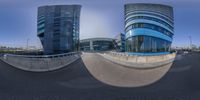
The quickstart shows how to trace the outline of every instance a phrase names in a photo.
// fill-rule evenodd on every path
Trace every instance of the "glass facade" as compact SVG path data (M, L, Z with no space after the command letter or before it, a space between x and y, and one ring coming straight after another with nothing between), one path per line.
M113 42L109 41L94 41L93 44L93 50L96 51L101 51L112 50L114 47Z
M171 25L164 21L156 18L145 16L134 16L136 17L132 17L125 22L127 23L133 20L138 19L142 19L154 21L164 25L173 30L173 29L172 25Z
M90 42L81 42L80 45L80 50L83 51L90 51Z
M163 40L164 39L161 39L149 36L134 36L136 37L131 37L127 38L126 46L127 50L127 52L169 52L170 50L170 46L171 42Z
M53 54L70 52L74 52L79 50L79 28L80 14L81 6L79 5L56 5L52 6L43 6L38 8L38 20L37 22L38 36L40 39L42 43L45 55L46 54Z
M172 39L174 34L173 19L173 8L169 6L165 5L155 4L135 3L137 4L126 4L125 7L125 34L126 32L125 41L125 51L128 52L148 53L165 52L169 52L171 47Z
M87 39L81 40L80 45L80 50L83 51L104 51L113 50L115 48L114 39L106 38L89 38L91 39Z
M169 31L164 28L153 24L145 23L135 23L131 25L126 28L126 32L127 32L132 29L140 28L144 28L154 30L159 32L172 38L173 34L173 33Z
M120 52L124 52L125 50L125 34L121 33L120 33L115 37L115 41L116 51Z

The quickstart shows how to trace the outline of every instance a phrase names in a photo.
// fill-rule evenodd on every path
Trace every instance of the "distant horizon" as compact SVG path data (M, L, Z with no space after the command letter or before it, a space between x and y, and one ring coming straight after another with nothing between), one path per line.
M174 9L174 21L175 25L174 34L174 38L172 43L172 47L189 47L189 36L193 37L192 38L192 44L200 46L200 31L198 27L200 26L200 12L197 10L200 9L200 1L194 0L189 1L183 0L177 0L175 1L171 0L167 1L163 0L154 0L147 2L144 0L116 0L115 2L106 0L99 1L97 0L74 0L76 1L68 0L61 0L53 1L49 0L41 1L29 1L17 0L12 2L6 1L0 1L0 14L1 12L0 21L0 46L21 47L26 47L27 43L27 39L29 39L29 45L32 46L40 47L41 44L37 35L37 9L39 6L52 5L73 5L73 4L82 6L81 12L80 33L80 39L103 37L113 38L119 33L124 33L124 4L131 3L152 3L168 5L172 6Z

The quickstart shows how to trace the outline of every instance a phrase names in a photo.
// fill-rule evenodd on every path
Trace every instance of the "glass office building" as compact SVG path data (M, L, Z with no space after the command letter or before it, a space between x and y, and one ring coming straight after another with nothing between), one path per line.
M126 37L125 35L126 46L125 48L126 52L145 53L150 53L165 52L169 52L170 50L171 45L174 32L174 27L173 8L170 6L158 4L134 3L136 4L126 4L125 7L125 29Z
M90 38L88 39L84 39L80 41L80 50L83 51L106 51L113 50L115 49L115 45L114 41L115 43L114 39L108 38Z
M116 34L115 41L116 45L115 43L116 47L117 50L116 51L120 52L124 52L125 50L125 34L121 33L120 32L117 36Z
M37 34L40 39L44 50L44 54L53 54L70 52L74 52L79 50L79 30L80 14L81 6L79 5L55 5L51 6L42 6L38 8L37 25Z

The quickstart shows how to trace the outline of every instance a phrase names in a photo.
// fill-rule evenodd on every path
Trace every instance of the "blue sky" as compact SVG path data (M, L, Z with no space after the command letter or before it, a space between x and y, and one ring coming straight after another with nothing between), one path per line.
M37 21L37 7L42 5L69 4L78 4L82 5L81 13L80 32L80 38L82 39L86 38L99 37L113 37L121 32L124 33L124 15L123 17L124 5L126 3L158 3L170 5L174 7L175 33L173 41L173 46L189 46L189 36L191 36L193 44L200 46L200 6L200 1L196 0L0 0L0 45L6 45L16 47L26 46L26 42L29 37L30 41L30 45L36 46L40 45L40 42L36 35L37 25L36 27Z

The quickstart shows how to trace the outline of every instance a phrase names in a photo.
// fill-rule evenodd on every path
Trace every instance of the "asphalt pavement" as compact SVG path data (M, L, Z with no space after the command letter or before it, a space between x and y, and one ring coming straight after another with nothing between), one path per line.
M1 61L0 62L0 100L200 100L200 53L191 53L185 54L178 55L175 61L170 69L165 76L158 81L150 85L141 87L133 88L128 88L111 86L103 83L94 78L86 68L82 59L80 59L69 65L61 69L49 72L41 73L30 72L17 69Z

